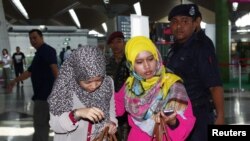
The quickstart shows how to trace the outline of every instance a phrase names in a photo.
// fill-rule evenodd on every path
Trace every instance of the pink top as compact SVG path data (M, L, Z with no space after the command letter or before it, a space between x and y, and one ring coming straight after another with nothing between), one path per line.
M177 114L177 117L179 121L179 126L174 129L166 128L169 136L171 139L171 141L184 141L188 136L192 130L193 127L195 122L195 118L193 114L192 107L189 99L188 101L188 105L186 111L185 109L184 115L186 118L187 119L183 119L180 115ZM148 135L148 134L144 132L136 125L134 123L132 119L131 115L128 115L128 121L131 128L130 132L128 136L128 141L133 141L137 140L150 141L152 140L152 137ZM116 115L118 116L122 116L125 112L124 100L125 92L125 84L120 90L119 92L115 94L115 103Z

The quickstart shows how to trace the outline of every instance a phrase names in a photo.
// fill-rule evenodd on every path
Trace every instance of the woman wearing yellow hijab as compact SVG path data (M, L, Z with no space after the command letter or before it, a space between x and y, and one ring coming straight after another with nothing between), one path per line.
M162 118L166 126L168 138L172 141L184 141L192 129L195 121L190 102L183 84L181 78L171 73L167 73L162 63L162 59L155 45L149 38L142 36L138 36L130 39L127 43L125 49L125 54L127 59L127 63L130 70L130 76L121 90L115 95L116 107L116 112L117 116L122 116L124 112L128 112L128 118L131 129L128 137L128 141L140 140L147 141L151 141L153 137L154 124L160 122L160 118ZM163 111L167 110L173 110L174 112L169 115L165 115ZM163 140L167 140L166 136Z

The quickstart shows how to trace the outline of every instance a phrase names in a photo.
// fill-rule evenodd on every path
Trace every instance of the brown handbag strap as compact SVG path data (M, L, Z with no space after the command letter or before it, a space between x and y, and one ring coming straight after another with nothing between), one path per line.
M105 139L109 141L117 141L117 139L115 135L113 133L112 135L108 133L109 129L108 125L107 127L104 128L104 129L99 136L94 139L93 141L103 141Z
M109 129L109 127L105 127L103 131L96 137L91 141L104 141L102 140L106 137L104 136L107 136L107 133Z
M167 131L165 126L166 126L163 120L161 118L160 123L155 123L154 130L153 131L153 135L152 141L153 141L153 139L156 139L156 141L163 141L163 137L166 136L167 140L169 140L169 138L167 134Z
M155 123L153 132L153 136L151 141L154 141L152 140L156 139L156 141L159 141L160 140L159 133L159 123Z
M111 136L110 134L110 141L117 141L117 139L115 135L116 134L112 134Z

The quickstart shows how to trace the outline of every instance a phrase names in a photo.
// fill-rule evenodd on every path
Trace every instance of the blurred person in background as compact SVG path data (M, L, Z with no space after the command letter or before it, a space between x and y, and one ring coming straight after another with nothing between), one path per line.
M59 55L61 63L60 61L60 65L62 65L64 61L64 58L65 48L62 48L62 49Z
M24 72L24 65L26 65L25 57L24 52L23 54L20 50L20 47L18 46L16 47L16 51L12 56L13 63L15 74L16 78L17 77ZM23 81L21 81L21 84L23 84ZM19 86L19 83L18 84Z
M69 59L69 57L72 52L71 48L72 47L68 46L66 47L66 51L65 51L63 60L65 61L68 57Z
M107 75L111 76L113 79L114 80L115 92L118 92L121 88L128 77L129 75L129 70L126 65L126 58L124 53L125 47L126 42L124 41L124 37L123 33L119 31L114 31L116 32L111 33L109 37L108 38L107 43L111 49L112 51L112 55L111 57L107 59L107 66L106 64ZM117 136L119 141L127 141L127 138L129 130L130 127L129 127L127 119L127 113L124 113L124 115L119 117L117 117L118 121L118 129Z
M11 68L12 60L10 55L9 54L7 49L3 49L2 52L2 59L0 63L2 64L2 68L3 68L2 72L2 76L4 80L3 86L1 87L6 88L7 88L8 83L10 82L11 76Z

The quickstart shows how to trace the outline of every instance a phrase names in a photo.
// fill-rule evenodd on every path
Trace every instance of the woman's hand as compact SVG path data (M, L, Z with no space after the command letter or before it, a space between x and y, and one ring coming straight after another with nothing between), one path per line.
M170 115L168 116L166 116L163 112L162 110L161 112L160 112L153 116L153 120L154 119L156 123L160 123L160 119L163 119L164 123L170 125L175 125L176 123L176 119L177 121L176 116L177 115L176 111Z
M75 113L76 115L77 116L83 118L88 119L93 122L97 122L103 119L104 119L104 114L100 109L95 107L90 107L92 108L82 108L76 109Z
M168 116L165 115L163 111L162 112L161 110L160 115L164 122L165 123L169 125L175 125L176 123L176 119L177 121L176 117L177 115L176 111Z
M224 117L225 116L220 116L219 114L216 118L215 123L213 124L217 125L221 125L225 124Z
M115 134L117 132L117 128L115 123L111 121L112 122L110 122L105 125L109 127L109 129L108 133L111 134Z

